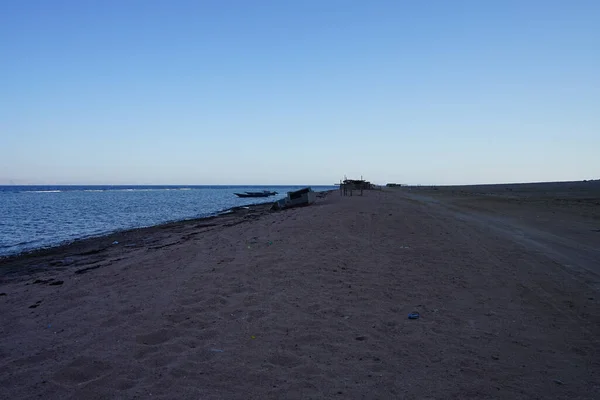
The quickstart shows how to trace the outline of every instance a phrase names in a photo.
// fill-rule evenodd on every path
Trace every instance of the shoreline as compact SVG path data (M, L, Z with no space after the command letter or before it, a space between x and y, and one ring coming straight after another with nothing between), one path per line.
M285 192L271 198L237 199L232 194L228 197L228 193L234 191L233 187L222 186L227 189L224 196L220 191L214 192L213 187L180 187L173 184L174 189L167 189L163 186L139 186L139 190L185 190L198 191L197 197L175 197L176 209L170 210L169 197L163 200L163 211L154 215L151 204L149 213L143 210L141 213L134 207L131 221L128 214L111 210L98 211L84 217L64 213L55 222L51 215L43 215L44 200L29 201L23 211L16 211L13 215L11 210L7 208L9 218L6 228L6 236L0 242L0 260L11 258L67 245L84 240L103 237L119 232L179 222L213 217L240 207L271 203L283 196ZM16 192L12 186L0 186L0 195L5 189L9 195L7 205L12 201L19 201L20 197L14 197L23 187L16 186ZM89 200L97 210L102 210L105 203L104 197L90 197ZM76 185L58 191L67 192L88 191L89 185L82 186ZM182 207L177 206L177 199L184 199L186 205ZM280 186L290 191L294 186ZM27 199L43 199L46 197L27 197ZM52 200L56 208L64 208L60 204L56 207L56 200ZM318 190L327 191L324 187L314 187ZM29 221L27 225L18 225L25 220ZM204 189L209 189L208 195L202 194ZM78 211L70 202L66 205ZM78 220L89 218L89 223ZM50 187L60 189L61 185ZM248 191L253 186L245 186ZM71 187L77 188L71 191ZM143 217L138 218L137 214Z
M271 208L272 202L266 203L254 203L233 207L215 212L214 214L203 217L170 221L153 225L114 231L88 237L79 238L51 246L38 248L14 254L0 256L0 276L13 272L8 270L19 267L14 265L29 261L37 258L56 257L64 253L66 257L72 256L78 253L86 255L92 252L99 252L114 246L119 246L122 242L130 240L131 236L138 235L151 234L157 231L173 228L181 228L210 221L236 219L252 213L266 213ZM28 269L27 273L36 272Z
M102 253L109 250L149 248L154 248L146 243L163 233L180 233L184 235L194 235L207 232L214 228L232 226L251 221L273 212L287 212L285 211L271 211L273 201L263 203L250 203L221 210L204 217L171 221L149 226L114 231L99 235L77 239L54 246L40 248L15 254L0 257L0 281L9 276L19 276L90 263L86 256ZM322 200L337 190L317 191L317 198ZM199 233L195 229L207 229Z

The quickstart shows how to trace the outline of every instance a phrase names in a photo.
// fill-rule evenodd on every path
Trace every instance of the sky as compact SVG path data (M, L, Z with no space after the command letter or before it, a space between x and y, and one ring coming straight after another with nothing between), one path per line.
M239 0L71 0L0 0L0 184L332 184L344 177L363 177L376 183L459 184L600 179L600 1L512 0L467 1Z

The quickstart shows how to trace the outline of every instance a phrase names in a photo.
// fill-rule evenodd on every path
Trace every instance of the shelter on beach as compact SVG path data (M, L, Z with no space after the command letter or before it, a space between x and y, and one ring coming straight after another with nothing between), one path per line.
M295 191L288 192L286 197L274 203L272 209L277 210L294 207L309 205L316 201L316 194L311 187L308 187Z
M363 190L369 190L373 189L373 184L365 180L361 176L361 180L343 178L345 179L340 182L340 194L344 196L350 195L351 196L353 195L353 191L360 191L360 195L363 196Z

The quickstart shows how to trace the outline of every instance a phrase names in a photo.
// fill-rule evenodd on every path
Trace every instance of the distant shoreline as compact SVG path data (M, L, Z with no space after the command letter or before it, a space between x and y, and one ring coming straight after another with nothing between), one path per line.
M83 186L77 185L61 186L15 185L13 186L0 186L0 213L5 213L9 224L0 241L0 260L16 256L67 245L83 240L97 238L132 229L147 228L170 223L213 217L239 207L256 204L271 203L283 195L285 191L295 190L297 186L196 186L154 185L150 186L114 185ZM81 214L62 214L62 218L54 221L41 210L50 202L56 210L67 209L77 213L82 199L94 205L95 214L87 215L85 209L81 208ZM238 199L233 192L255 190L263 188L281 192L279 197L255 199ZM135 199L147 194L143 192L162 197L162 211L160 215L147 216L146 210L153 210L153 202L137 203ZM127 213L120 211L123 206L132 207L134 215L142 215L138 219L129 221ZM69 221L78 221L84 219L91 221L88 226L71 228ZM19 228L20 221L31 218L34 222L25 229ZM174 209L169 208L171 195L180 200ZM311 186L317 191L331 190L334 186ZM22 204L22 199L27 199L28 209L14 204ZM96 224L92 221L103 221L106 215L109 222ZM217 201L212 193L219 195Z
M154 225L144 226L134 228L111 231L102 234L78 238L50 246L37 248L17 253L5 255L0 255L0 275L7 264L31 258L53 256L64 252L68 253L73 250L79 251L82 246L84 248L102 246L110 246L114 241L119 242L132 234L137 233L143 234L145 232L150 233L155 230L165 229L170 227L183 226L214 220L222 217L233 216L239 214L241 210L258 211L268 210L273 203L253 203L245 205L233 207L219 211L203 217L177 220L170 221Z
M128 242L137 241L145 235L151 235L159 231L163 231L182 229L189 227L206 227L220 225L236 225L269 213L273 202L264 203L249 203L224 209L203 217L175 220L152 225L114 231L92 236L79 238L51 246L43 247L8 255L0 256L0 276L7 272L12 272L5 270L24 263L28 264L31 260L49 258L66 258L70 256L85 255L103 251L113 246L123 245L128 246ZM338 190L328 190L320 193L327 193L326 196Z
M23 187L27 188L36 187L61 187L66 188L89 187L123 188L190 188L194 189L215 188L223 189L232 188L263 188L305 187L309 186L315 188L321 188L330 187L334 185L313 185L291 184L284 185L282 184L271 185L267 184L261 185L254 184L250 185L229 184L207 185L152 185L120 184L110 185L112 184L0 184L0 188L14 188Z

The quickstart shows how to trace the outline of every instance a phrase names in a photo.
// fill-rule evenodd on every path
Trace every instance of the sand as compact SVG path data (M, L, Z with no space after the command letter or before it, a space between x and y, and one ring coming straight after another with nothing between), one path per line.
M422 190L395 189L366 192L364 196L342 197L335 191L311 206L271 214L263 207L240 210L224 217L125 232L0 262L0 398L88 399L131 398L200 399L317 399L321 398L382 399L498 398L511 399L600 399L600 219L589 204L597 194L576 195L589 200L570 206L541 201L538 189L507 195L508 189ZM408 320L408 312L420 312L420 319Z

